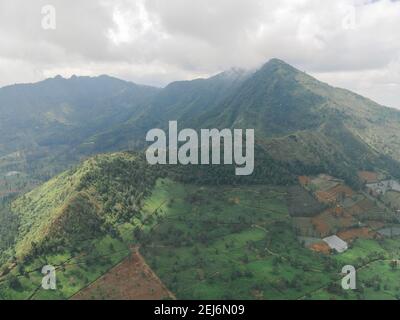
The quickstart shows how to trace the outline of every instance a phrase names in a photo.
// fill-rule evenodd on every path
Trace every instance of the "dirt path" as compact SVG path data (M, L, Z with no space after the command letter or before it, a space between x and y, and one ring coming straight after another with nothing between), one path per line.
M284 260L285 261L287 260L286 257L283 256L270 250L268 247L265 247L265 249L270 255L278 257ZM267 234L268 232L269 231L265 228L259 225L254 225L251 227L259 229L263 231Z

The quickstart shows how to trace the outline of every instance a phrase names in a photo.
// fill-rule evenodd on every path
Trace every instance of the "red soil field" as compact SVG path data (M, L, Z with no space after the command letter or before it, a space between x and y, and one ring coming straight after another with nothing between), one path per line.
M304 186L308 185L311 181L309 177L305 176L299 176L298 179L299 183L303 186Z
M327 223L326 218L327 213L326 212L317 216L312 219L312 222L315 227L316 231L322 236L325 236L329 234L331 228L329 224Z
M318 201L325 203L334 203L338 200L341 195L344 195L345 197L349 197L353 196L354 193L352 189L346 186L342 185L339 185L332 188L327 191L319 191L315 192L315 196L317 197Z
M378 235L375 232L370 230L369 228L364 227L362 228L356 228L342 231L338 233L338 237L339 237L345 241L352 241L358 238L367 239L372 239Z
M332 203L336 202L336 198L335 195L329 192L323 191L318 191L314 193L318 201L322 203Z
M100 300L104 299L111 300L152 300L175 299L175 296L168 290L157 276L147 264L139 252L138 248L134 248L131 255L118 265L87 287L83 289L71 298L73 300Z
M312 224L314 225L315 229L319 234L322 237L328 236L333 234L335 229L339 228L340 229L349 227L354 224L354 220L352 216L339 208L332 208L325 211L319 215L312 218Z
M317 252L325 254L330 254L331 250L327 243L323 242L317 242L319 243L312 244L309 248L314 251Z
M344 197L350 197L354 195L354 191L350 188L346 186L342 185L338 185L329 190L329 192L333 194L337 197L338 197L342 194L346 196Z
M373 183L378 181L378 174L374 172L368 171L361 171L357 173L361 181L368 183Z

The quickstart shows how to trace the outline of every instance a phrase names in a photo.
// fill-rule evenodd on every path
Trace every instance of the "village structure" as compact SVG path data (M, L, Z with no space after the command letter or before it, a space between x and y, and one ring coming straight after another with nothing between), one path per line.
M358 239L378 239L384 237L392 237L400 235L400 227L395 224L400 222L400 183L396 180L380 173L365 171L361 171L358 176L363 183L363 188L357 191L346 184L343 180L324 174L313 176L301 176L298 180L303 189L293 189L288 199L288 207L293 220L293 225L299 240L311 250L326 254L340 254L351 248L352 243Z

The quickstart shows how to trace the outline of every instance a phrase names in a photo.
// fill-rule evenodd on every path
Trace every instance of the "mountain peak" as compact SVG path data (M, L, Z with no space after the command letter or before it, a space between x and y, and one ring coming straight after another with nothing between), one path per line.
M270 60L262 66L261 70L272 70L283 69L289 71L296 72L296 73L300 71L298 70L289 64L282 60L275 58L274 58Z
M282 60L277 58L273 58L271 59L266 63L269 64L281 65L285 65L289 66L289 64Z

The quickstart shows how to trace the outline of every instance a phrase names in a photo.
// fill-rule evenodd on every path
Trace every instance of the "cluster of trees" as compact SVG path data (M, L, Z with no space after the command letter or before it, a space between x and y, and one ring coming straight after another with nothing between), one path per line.
M296 181L295 175L291 172L289 166L282 162L275 160L259 145L255 145L254 155L255 165L253 174L249 176L236 176L235 171L236 165L189 165L185 166L181 165L167 165L167 175L173 179L186 183L209 185L250 185L259 184L282 185L289 185ZM223 152L220 157L223 159Z
M103 205L103 210L102 214L107 216L107 220L116 223L121 223L129 221L133 217L139 217L142 205L145 198L151 194L151 191L158 177L162 176L163 171L159 171L154 167L149 166L146 162L143 155L139 154L133 158L117 157L111 160L99 157L96 162L97 168L89 171L86 175L82 177L78 190L97 190L93 194Z
M4 262L9 257L10 253L10 249L13 245L15 243L15 239L17 232L19 224L19 220L17 215L11 212L10 207L9 200L2 200L0 203L0 263Z

